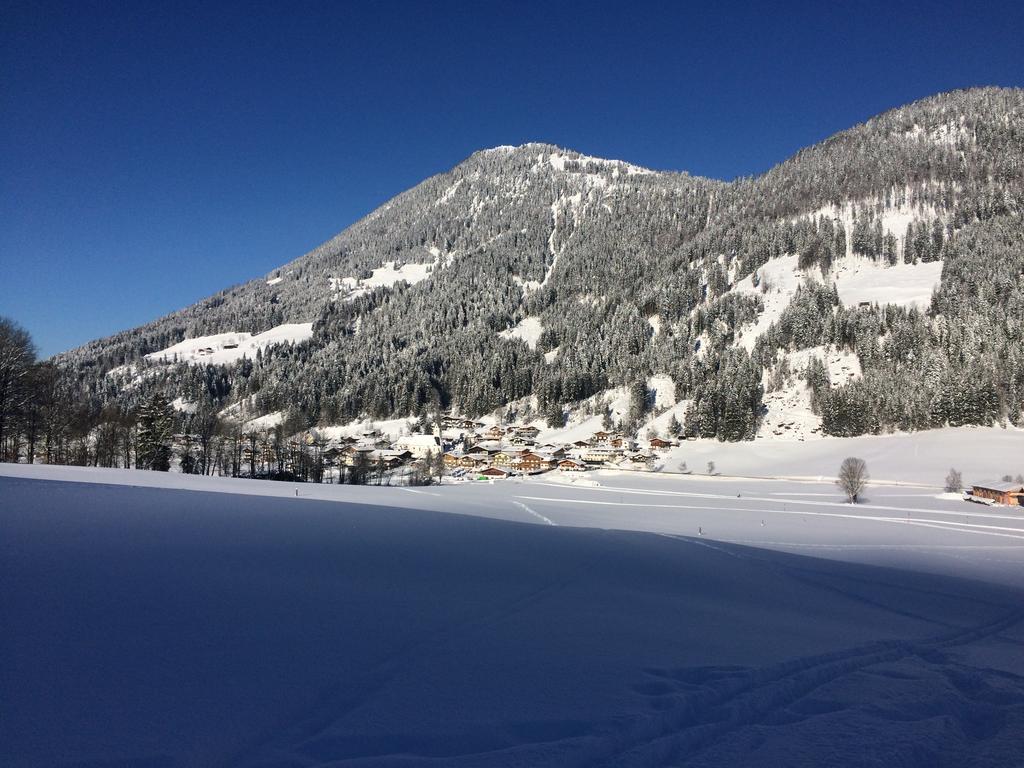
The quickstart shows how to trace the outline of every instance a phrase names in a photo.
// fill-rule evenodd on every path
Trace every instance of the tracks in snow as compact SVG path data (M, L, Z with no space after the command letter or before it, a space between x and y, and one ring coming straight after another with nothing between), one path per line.
M549 518L537 512L522 502L514 501L511 503L522 509L532 516L538 519L547 525L558 527L557 524Z
M910 657L919 657L927 661L941 659L943 650L974 642L993 636L1024 620L1024 609L1016 609L992 620L966 628L957 628L923 641L878 641L831 653L807 656L760 668L704 667L645 671L655 681L637 689L653 697L663 711L654 716L634 722L607 745L607 752L588 762L603 766L647 766L683 763L744 728L771 721L785 709L820 688L873 666Z
M834 502L820 502L800 500L783 500L756 496L736 497L731 495L673 491L651 491L600 486L583 490L618 494L622 497L658 497L668 500L679 498L679 502L655 503L645 501L603 500L599 498L572 498L522 495L520 499L552 503L594 506L627 507L650 509L672 509L723 512L753 513L758 516L773 515L845 519L886 524L932 528L954 532L1015 540L1024 542L1024 527L1020 527L973 522L972 519L983 519L1021 521L1020 517L987 513L965 514L931 509L905 508L874 505L859 505L853 508L864 512L823 511L814 507L835 507L851 509L851 505ZM714 500L731 501L731 506L684 503L684 501ZM903 515L868 514L872 510L899 511ZM783 509L758 506L759 504L783 505ZM915 516L911 513L926 513L929 517ZM543 484L552 487L563 487L552 484ZM792 504L798 509L786 509ZM749 506L735 506L738 502ZM956 517L964 520L948 519Z

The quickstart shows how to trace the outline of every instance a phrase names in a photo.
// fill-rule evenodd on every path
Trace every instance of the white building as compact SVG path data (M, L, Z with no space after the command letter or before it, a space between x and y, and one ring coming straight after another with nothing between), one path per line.
M436 455L442 451L439 437L435 435L426 435L419 434L400 437L395 444L396 451L408 451L415 458L423 458L429 453Z
M582 460L588 463L600 463L610 461L622 453L613 448L604 446L592 446L582 450L580 456Z

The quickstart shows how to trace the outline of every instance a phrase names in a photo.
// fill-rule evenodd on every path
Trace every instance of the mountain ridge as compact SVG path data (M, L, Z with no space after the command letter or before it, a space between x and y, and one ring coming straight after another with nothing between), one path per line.
M318 256L335 245L338 240L349 231L386 212L406 195L439 179L445 178L482 157L509 150L518 155L536 149L553 153L567 154L575 159L591 160L606 164L642 168L624 160L600 158L585 155L579 151L546 142L533 141L518 145L505 145L477 150L451 168L428 177L421 182L402 192L360 218L318 246L300 255L267 273L267 279L298 262ZM705 183L727 186L762 179L790 163L795 162L807 153L840 140L846 135L869 127L877 122L900 114L909 107L926 104L959 94L975 95L991 92L1022 95L1024 88L983 87L955 90L936 94L905 105L887 110L864 121L827 137L820 142L801 149L760 174L738 177L730 181L693 175L686 171L643 168L646 172L660 176L682 177ZM198 301L140 326L98 339L54 356L58 358L84 348L91 344L144 328L151 323L161 321L208 301L220 294L260 281L261 276L254 276Z
M105 374L193 337L229 332L259 333L287 323L313 323L311 340L295 350L273 352L274 396L234 369L217 374L230 383L214 392L200 387L194 375L165 369L151 377L170 393L222 406L261 394L257 411L294 407L315 423L453 407L478 414L533 394L547 415L608 388L636 384L657 373L673 377L681 400L716 402L701 434L751 438L764 414L760 381L778 366L782 348L867 344L834 325L850 322L828 284L854 255L882 267L943 262L965 233L1019 228L1023 199L1020 166L1024 134L1024 90L975 89L944 93L888 111L794 154L762 174L727 182L593 157L543 142L476 151L461 163L408 189L312 250L259 278L240 284L157 320L57 356L94 402L132 402L152 385L120 395ZM806 302L820 270L817 311L832 313L832 328L817 327L795 343L789 331L747 351L757 359L735 362L749 397L731 405L720 387L709 397L692 397L709 376L703 356L710 350L716 374L735 355L738 336L766 314L767 294L737 293L734 286L789 253L811 288L793 287L763 330L770 333L794 303ZM979 418L1018 418L1023 389L1014 378L997 381L999 405L982 407ZM528 318L540 329L533 345L501 334ZM933 301L916 312L932 312L927 322L910 316L916 336L933 332L938 313ZM726 411L750 413L721 435ZM877 308L875 344L884 339L885 306ZM890 415L881 426L858 424L861 431L891 427L898 419Z

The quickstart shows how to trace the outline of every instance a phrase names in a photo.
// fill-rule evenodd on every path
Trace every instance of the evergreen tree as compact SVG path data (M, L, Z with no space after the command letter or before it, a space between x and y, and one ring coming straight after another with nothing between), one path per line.
M166 398L160 392L154 392L147 402L140 407L138 415L137 456L137 464L140 468L158 471L168 471L170 467L172 451L174 413Z

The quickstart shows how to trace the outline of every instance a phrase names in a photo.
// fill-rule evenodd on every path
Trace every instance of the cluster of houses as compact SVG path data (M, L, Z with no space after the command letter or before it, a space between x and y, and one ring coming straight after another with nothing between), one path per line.
M641 470L652 469L656 454L678 444L672 441L654 438L641 447L632 439L617 432L597 431L587 439L568 443L550 442L538 443L539 429L531 425L491 425L446 415L432 434L405 435L392 441L375 430L367 430L358 435L330 441L323 454L327 464L351 466L361 463L390 470L431 457L442 457L445 470L452 475L482 479L503 478L513 475L528 475L557 470L565 472L583 472L596 467L614 467Z
M644 470L652 469L656 453L677 444L656 438L641 449L634 440L617 432L597 431L587 439L568 443L552 442L538 443L539 429L530 425L495 425L487 427L479 423L448 416L442 423L443 435L447 437L461 436L455 445L445 447L444 464L454 473L462 473L485 478L502 478L513 474L526 475L558 470L565 472L583 472L589 469L604 466Z
M650 469L654 456L649 452L638 450L633 442L622 435L601 431L593 434L590 439L567 443L537 443L538 431L536 427L528 426L508 427L496 425L481 432L474 432L469 440L464 438L460 445L446 451L444 455L445 466L452 470L487 478L502 478L513 474L526 475L558 470L565 472L582 472L597 466L615 465L637 469Z

